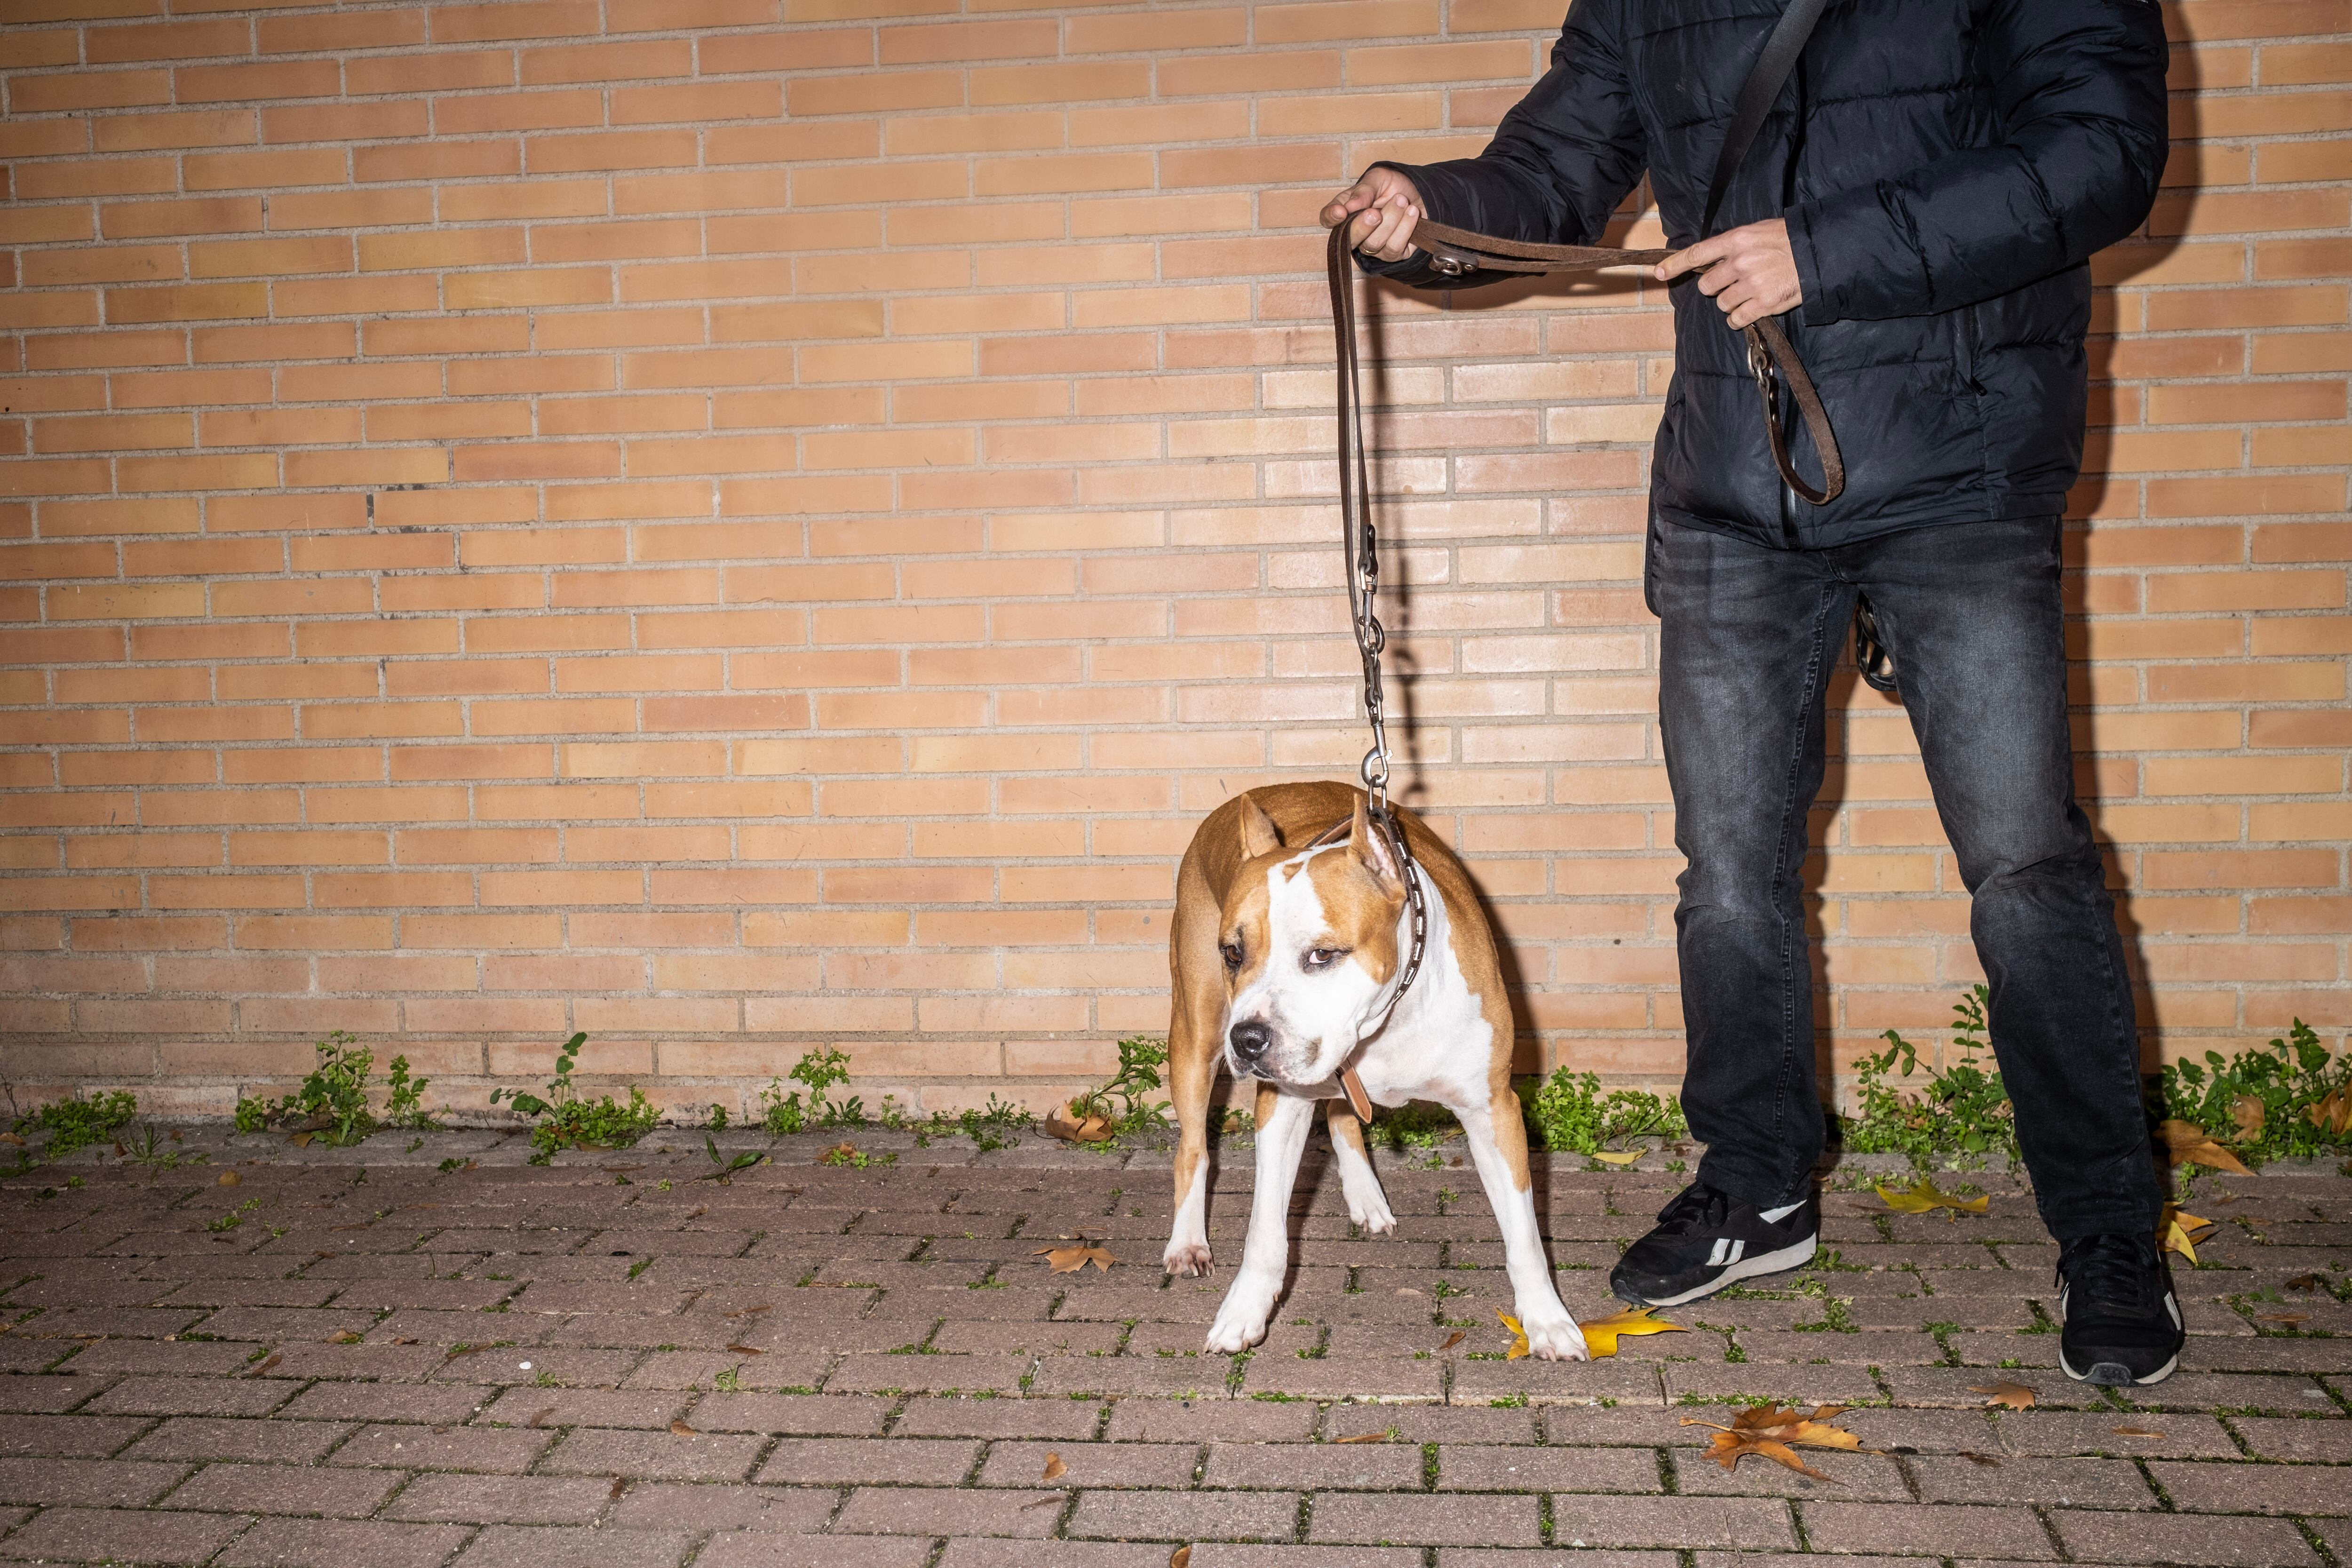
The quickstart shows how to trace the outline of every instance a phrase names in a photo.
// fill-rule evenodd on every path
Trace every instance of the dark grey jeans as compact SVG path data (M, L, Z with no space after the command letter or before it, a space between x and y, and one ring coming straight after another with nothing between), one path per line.
M1695 1135L1708 1143L1699 1179L1759 1208L1792 1201L1803 1193L1825 1137L1816 1083L1812 984L1802 893L1808 811L1824 777L1824 688L1848 632L1857 590L1867 593L1891 654L1942 824L1972 900L1971 935L1990 985L1990 1030L2044 1222L2060 1241L2105 1231L2151 1232L2162 1204L2142 1107L2133 1000L2099 854L2073 788L2056 518L1931 526L1822 550L1783 550L1661 521L1651 529L1645 589L1662 625L1660 720L1685 869L1676 915L1688 1057L1683 1102Z

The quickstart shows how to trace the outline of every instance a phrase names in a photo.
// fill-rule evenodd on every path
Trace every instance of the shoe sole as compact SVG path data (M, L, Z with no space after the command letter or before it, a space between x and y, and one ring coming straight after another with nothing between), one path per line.
M1723 1266L1722 1271L1708 1282L1682 1293L1666 1296L1628 1296L1619 1290L1616 1295L1633 1305L1662 1308L1675 1306L1713 1294L1743 1279L1783 1271L1801 1266L1812 1258L1818 1247L1818 1232L1801 1242L1769 1253L1748 1255L1735 1263Z
M2111 1362L2096 1362L2086 1371L2078 1372L2066 1359L2063 1349L2059 1356L2061 1370L2072 1380L2104 1387L2129 1387L2152 1385L2167 1379L2179 1366L2178 1352L2159 1368L2146 1376L2137 1378L2121 1363Z

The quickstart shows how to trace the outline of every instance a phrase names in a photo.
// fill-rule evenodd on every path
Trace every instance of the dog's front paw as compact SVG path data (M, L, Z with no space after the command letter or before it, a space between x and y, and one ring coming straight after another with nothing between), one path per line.
M1393 1233L1397 1225L1395 1216L1381 1193L1374 1191L1360 1196L1351 1191L1346 1194L1350 1221L1368 1235L1384 1235Z
M1191 1278L1202 1276L1211 1272L1213 1266L1212 1251L1207 1242L1171 1243L1163 1254L1163 1267L1166 1273L1174 1276Z
M1578 1323L1564 1309L1555 1306L1547 1310L1522 1313L1520 1321L1528 1341L1529 1353L1537 1359L1550 1361L1588 1361L1591 1353Z
M1210 1353L1239 1353L1265 1338L1269 1308L1236 1305L1230 1298L1212 1325L1204 1343L1204 1350Z

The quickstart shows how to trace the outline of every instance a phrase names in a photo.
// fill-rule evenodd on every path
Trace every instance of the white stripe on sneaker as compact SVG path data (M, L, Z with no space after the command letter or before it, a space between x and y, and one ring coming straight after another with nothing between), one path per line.
M1721 1267L1725 1271L1699 1286L1670 1297L1647 1299L1646 1304L1654 1307L1676 1306L1706 1296L1739 1279L1794 1268L1810 1262L1817 1248L1817 1233L1773 1252L1740 1256L1736 1262L1711 1262L1711 1266ZM1717 1247L1727 1251L1727 1240L1717 1239Z

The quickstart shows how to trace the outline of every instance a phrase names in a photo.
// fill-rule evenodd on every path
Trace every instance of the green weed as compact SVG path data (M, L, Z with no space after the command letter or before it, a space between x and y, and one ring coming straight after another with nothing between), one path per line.
M2339 1152L2351 1146L2352 1057L2333 1057L2309 1026L2296 1017L2286 1038L2273 1038L2263 1047L2249 1048L2226 1060L2218 1051L2207 1051L2203 1065L2185 1060L2161 1068L2158 1089L2164 1117L2193 1122L2226 1142L2247 1162Z
M110 1141L136 1115L137 1106L133 1091L117 1090L86 1099L77 1096L41 1106L16 1124L19 1131L28 1125L46 1129L50 1135L41 1152L43 1158L53 1160L86 1146Z
M1989 1048L1986 1011L1989 989L1980 984L1970 987L1954 1005L1957 1060L1944 1069L1927 1068L1925 1088L1909 1095L1889 1081L1890 1073L1908 1080L1920 1067L1917 1049L1895 1030L1885 1030L1886 1051L1863 1057L1857 1063L1860 1116L1843 1119L1844 1149L1854 1153L1890 1152L1904 1154L1923 1168L1939 1154L2002 1155L2014 1162L2018 1156L2012 1111L2000 1074L1979 1064L1978 1057Z
M405 1056L394 1057L389 1065L384 1116L378 1118L369 1105L369 1079L374 1058L372 1050L361 1046L350 1033L339 1030L316 1044L317 1062L295 1090L274 1103L265 1098L238 1100L233 1123L239 1133L259 1132L274 1125L290 1130L302 1142L319 1141L337 1147L355 1144L383 1126L425 1130L434 1125L420 1099L430 1079L412 1077Z
M489 1101L495 1105L502 1100L521 1114L533 1119L531 1164L545 1165L562 1150L575 1148L620 1148L634 1145L656 1126L660 1114L632 1084L627 1105L617 1104L609 1094L593 1102L579 1095L572 1083L578 1051L588 1037L583 1032L572 1035L559 1050L555 1074L544 1097L516 1089L493 1089Z
M1524 1103L1531 1136L1542 1148L1593 1155L1610 1145L1642 1137L1681 1138L1688 1135L1687 1124L1676 1100L1643 1090L1621 1089L1601 1096L1597 1074L1576 1074L1561 1067L1532 1091Z
M772 1134L782 1136L816 1128L863 1125L866 1120L862 1100L855 1096L837 1103L831 1100L826 1090L849 1079L849 1059L845 1052L831 1047L805 1053L788 1075L809 1090L805 1105L800 1089L783 1092L780 1079L773 1079L760 1094L762 1125Z
M1113 1077L1098 1088L1083 1092L1069 1102L1069 1113L1079 1121L1097 1115L1111 1122L1117 1134L1129 1134L1167 1127L1169 1121L1165 1103L1149 1098L1162 1087L1161 1070L1168 1062L1168 1043L1164 1037L1138 1036L1121 1039L1117 1045L1118 1067Z

